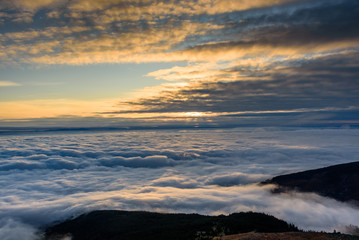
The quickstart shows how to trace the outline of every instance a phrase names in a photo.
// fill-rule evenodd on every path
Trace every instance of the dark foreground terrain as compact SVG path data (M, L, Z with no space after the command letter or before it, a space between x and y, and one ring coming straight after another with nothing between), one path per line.
M217 236L249 232L253 231L260 232L294 232L299 230L296 227L272 216L260 213L255 213L251 212L245 213L237 213L226 216L222 215L218 216L206 216L195 214L167 214L144 212L112 211L96 211L82 215L72 220L69 220L49 228L46 231L46 240L63 239L64 236L72 236L72 240L135 240L139 239L144 240L180 240L203 239L212 239Z
M287 232L285 233L245 233L233 235L224 236L219 238L214 238L214 240L359 240L359 236L354 236L337 233L327 233L305 232Z
M359 205L359 162L353 162L351 163L343 164L312 170L296 173L278 176L263 183L268 184L275 184L279 187L273 191L278 192L284 192L290 190L295 190L303 192L314 192L320 195L333 198L340 201L348 202L352 202Z

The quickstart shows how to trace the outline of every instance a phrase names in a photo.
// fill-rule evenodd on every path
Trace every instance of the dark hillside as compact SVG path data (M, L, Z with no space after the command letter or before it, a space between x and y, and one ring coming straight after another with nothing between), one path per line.
M222 215L218 216L204 216L196 214L167 214L144 212L110 211L95 211L88 214L82 215L76 218L51 227L46 230L46 240L56 239L67 234L71 235L73 240L113 240L117 239L126 240L135 240L139 239L144 240L169 240L211 239L215 236L219 236L223 234L234 234L244 232L256 231L261 232L278 232L299 231L296 227L274 217L265 214L249 212L250 213L237 213L226 216Z
M340 201L351 201L359 203L359 162L353 162L351 163L343 164L312 170L296 173L278 176L263 183L277 184L279 187L274 191L281 192L289 190L295 190L305 192L314 192L324 196L333 198Z

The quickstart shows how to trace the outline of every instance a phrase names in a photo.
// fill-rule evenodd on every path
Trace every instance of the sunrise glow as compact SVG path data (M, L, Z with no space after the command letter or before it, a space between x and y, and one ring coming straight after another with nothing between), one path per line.
M244 230L254 234L268 230L280 233L287 231L307 235L327 236L345 239L339 232L359 236L358 184L359 128L359 0L0 0L0 240L107 240L112 239L149 240L239 239L241 224L220 225L234 213L247 212L286 227L273 230L273 226L242 219L241 223L249 223ZM204 220L216 215L221 221L208 220L204 223L176 221L177 215L152 215L176 219L164 224L141 216L154 213L182 213L185 218L196 218L202 213ZM52 227L69 219L75 220L60 232ZM141 211L134 218L138 225L131 225L130 214L118 211ZM91 211L111 210L109 218L106 212L91 218ZM90 225L73 225L79 215L81 224L90 218ZM121 224L112 226L121 215ZM172 236L165 238L167 231L173 231Z

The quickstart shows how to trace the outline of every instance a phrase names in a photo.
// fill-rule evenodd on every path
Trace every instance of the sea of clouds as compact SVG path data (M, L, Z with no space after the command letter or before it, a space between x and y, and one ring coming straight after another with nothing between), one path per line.
M359 208L314 194L294 193L273 195L270 190L273 186L261 186L256 183L277 175L359 160L359 129L314 129L246 128L241 129L209 130L156 130L79 133L61 133L4 135L0 136L0 239L7 240L21 239L28 240L36 240L42 229L50 224L96 209L144 210L163 212L178 212L208 214L224 214L241 211L256 211L268 213L292 223L303 229L332 231L335 229L344 231L346 226L359 223Z

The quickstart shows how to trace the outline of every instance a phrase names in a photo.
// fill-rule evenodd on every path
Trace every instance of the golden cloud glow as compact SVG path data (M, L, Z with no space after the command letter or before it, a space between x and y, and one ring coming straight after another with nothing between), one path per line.
M194 117L200 117L205 115L205 113L199 112L186 112L178 115L181 115L179 116Z
M106 1L94 0L78 0L76 1L67 1L66 6L68 11L65 15L74 23L70 26L53 26L40 29L30 29L26 31L8 32L0 35L0 58L5 62L11 63L16 61L40 64L57 64L78 65L103 63L152 62L172 62L176 61L203 62L233 61L242 58L256 58L282 56L291 56L330 51L335 51L339 49L357 47L358 39L335 39L331 41L308 42L299 43L291 41L280 43L275 39L271 42L259 41L256 37L242 38L256 33L242 33L241 24L233 28L230 23L217 23L208 16L215 14L277 5L297 1L295 0L242 0L234 1L230 0L168 1L137 1L115 0ZM225 74L228 82L236 78L229 73L218 72L218 69L212 69L203 76L203 71L198 71L194 69L186 74L182 70L181 74L150 73L155 77L171 81L206 78L211 79L215 75ZM15 4L29 8L36 8L64 3L60 0L38 0L34 1L16 0ZM179 21L174 18L164 19L170 15L180 16L184 14L196 15L207 14L207 22L189 18ZM230 41L225 34L221 35L221 30L226 31L230 30ZM60 13L54 8L51 14L58 18ZM93 24L86 25L86 20L96 20ZM137 22L142 19L146 24L142 25ZM122 31L130 27L135 29ZM127 21L134 21L129 26ZM268 39L271 37L269 32Z
M90 116L94 116L96 112L109 111L109 112L118 109L113 107L120 99L103 99L99 100L85 101L70 99L44 99L42 100L12 101L0 102L0 119L12 119L35 118L48 118L69 115L85 117Z
M111 0L107 1L97 0L79 0L70 2L70 8L77 11L91 11L105 9L109 8L111 5L111 9L115 9L115 11L109 11L105 13L115 13L118 15L135 16L133 15L157 16L167 14L175 15L186 14L215 14L249 9L254 8L265 7L280 4L298 1L299 0L235 0L237 1L229 0L215 0L207 1L209 0L188 1L182 0L178 1L172 0L167 2L163 1L139 0L132 1L124 0ZM115 6L120 5L120 8Z
M32 10L37 10L41 8L47 7L55 5L57 6L66 2L66 0L30 0L32 1L26 0L5 0L0 3L0 9L3 8L9 7L16 8L20 9L34 11Z
M264 56L272 57L281 56L296 57L296 55L303 56L312 52L323 53L330 51L336 51L357 46L357 41L343 41L318 45L311 44L293 47L291 46L280 46L274 47L270 45L256 45L248 47L236 46L228 46L213 48L189 49L181 51L166 52L171 46L166 44L156 47L156 41L157 37L146 39L143 45L136 45L147 35L141 35L138 37L134 36L134 38L125 43L121 42L121 38L106 38L89 41L85 43L81 42L66 41L65 47L69 51L61 52L55 55L46 55L30 58L28 61L43 64L61 64L76 65L106 63L124 63L133 62L137 63L154 62L164 62L187 61L197 62L206 61L232 61L241 58L245 58L252 57L256 58ZM13 48L12 54L18 51L24 51L26 48L18 46ZM37 46L28 46L29 49ZM39 48L44 46L40 43ZM171 37L176 40L175 35ZM123 45L128 45L128 49Z
M20 84L14 82L6 81L0 81L0 87L7 87L16 86L20 86Z
M145 76L168 82L155 86L142 88L126 95L127 98L117 102L110 100L105 107L106 100L82 101L65 99L0 102L1 118L38 117L53 117L57 115L67 115L90 116L99 112L112 112L130 118L134 117L185 118L208 117L216 115L197 106L206 106L210 109L209 105L196 104L201 101L210 101L208 92L199 90L210 86L215 87L215 83L233 84L237 82L245 86L245 82L271 80L278 71L288 77L297 75L296 69L289 67L295 61L300 62L335 53L357 49L359 37L356 25L351 23L339 13L332 18L323 18L321 6L332 7L339 3L334 3L330 6L321 1L313 5L297 0L198 0L194 1L176 0L161 1L143 0L33 0L8 0L0 2L0 24L10 24L11 30L6 29L0 33L0 66L10 65L43 67L47 65L79 65L113 63L147 63L182 62L165 69L153 69ZM162 113L147 113L145 108L153 106L154 111L161 111L161 103L177 109ZM256 92L244 92L241 96L261 95L268 96L276 92ZM334 23L343 28L341 34L332 34ZM0 81L0 87L15 86L14 82ZM177 108L182 103L194 103L186 109ZM306 11L307 15L302 18L301 11ZM324 75L328 70L317 70Z
M14 43L3 48L5 54L10 58L14 58L20 55L27 58L24 61L47 64L62 64L77 65L99 63L141 62L172 61L180 58L168 53L175 45L183 41L186 37L195 35L198 36L204 35L207 31L222 28L219 26L206 23L194 23L187 21L183 21L180 25L174 28L170 25L161 29L151 29L141 32L132 32L115 35L104 35L104 37L87 40L77 39L71 36L71 34L89 30L89 27L62 27L58 28L52 27L46 28L40 31L14 32L4 34L1 38L5 41L13 41ZM39 39L42 41L27 43L31 40L35 40ZM62 40L56 41L52 40L55 38Z

